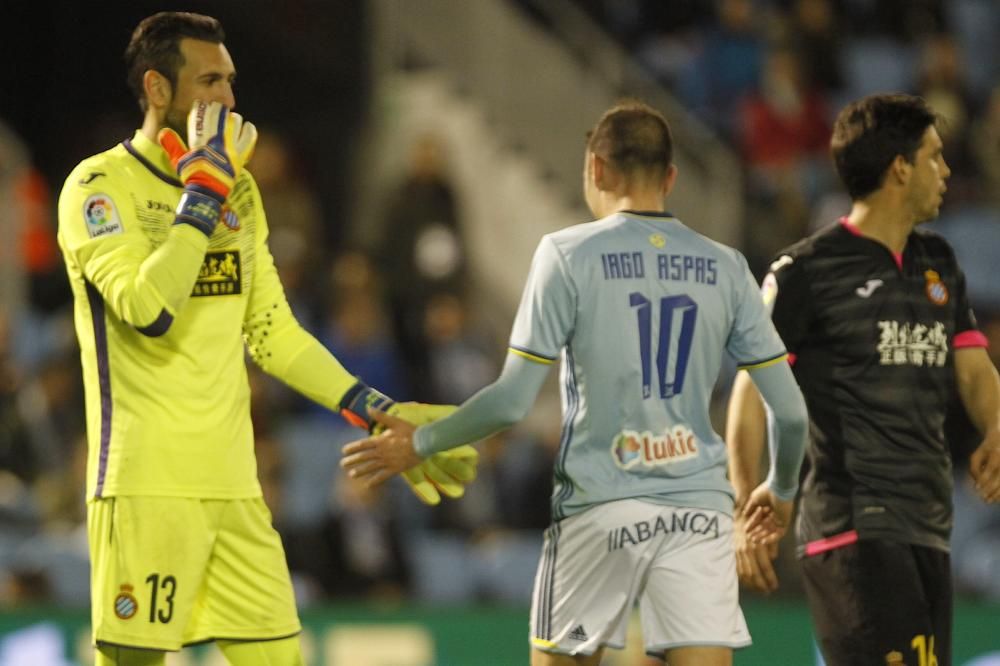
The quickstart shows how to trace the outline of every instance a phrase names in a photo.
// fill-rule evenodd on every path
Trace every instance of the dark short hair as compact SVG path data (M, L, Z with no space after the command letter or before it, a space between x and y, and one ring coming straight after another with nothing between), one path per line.
M148 104L143 86L143 78L146 71L151 70L157 71L169 80L172 87L176 87L178 70L185 64L180 49L180 42L184 37L215 43L224 43L225 34L220 22L214 18L200 14L185 12L161 12L143 19L135 29L124 54L127 70L127 81L142 110L146 111Z
M888 169L898 155L911 164L928 128L938 123L938 117L921 97L902 94L878 94L863 98L850 104L841 111L835 121L831 141L831 153L838 173L853 201L862 199L881 187Z
M587 135L587 149L607 161L613 167L628 176L640 174L659 175L664 174L672 163L673 145L669 125L662 114L648 105L638 100L623 100L603 114L595 126Z

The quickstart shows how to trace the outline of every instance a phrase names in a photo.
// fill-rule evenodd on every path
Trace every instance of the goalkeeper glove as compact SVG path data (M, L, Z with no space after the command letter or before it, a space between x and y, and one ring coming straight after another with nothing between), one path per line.
M238 177L252 153L257 139L257 130L251 122L244 123L242 117L218 102L203 102L195 101L188 115L188 146L173 129L165 128L158 133L158 139L184 186L184 192L176 210L175 224L190 224L210 237L221 215L222 208Z
M440 503L442 495L452 498L460 498L464 493L465 486L476 478L476 468L478 461L478 451L468 444L428 456L422 463L407 470L401 475L408 484L415 495L426 504L433 505ZM409 402L405 403L395 403L387 409L388 413L408 421L416 426L433 422L449 415L458 409L454 406ZM377 434L384 428L380 425L376 425L373 434Z
M434 454L418 465L404 472L402 476L416 496L426 504L436 505L441 501L441 494L454 499L463 497L465 486L476 478L476 469L478 461L478 451L470 445L464 445Z

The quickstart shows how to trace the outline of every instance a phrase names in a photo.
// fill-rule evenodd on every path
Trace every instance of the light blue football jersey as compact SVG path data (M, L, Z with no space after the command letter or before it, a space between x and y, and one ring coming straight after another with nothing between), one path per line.
M772 323L744 257L738 251L704 237L670 216L623 212L546 235L537 248L510 338L510 351L540 363L554 363L561 355L562 436L554 468L553 517L555 521L598 503L635 497L661 503L732 512L733 494L726 476L726 443L711 427L709 403L725 352L731 354L742 369L783 361L787 353Z

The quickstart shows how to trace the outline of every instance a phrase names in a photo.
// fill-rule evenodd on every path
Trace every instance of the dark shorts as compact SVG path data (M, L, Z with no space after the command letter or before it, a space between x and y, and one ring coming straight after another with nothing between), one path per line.
M828 666L951 666L952 608L952 589L949 553L935 549L880 540L860 540L855 543L800 560L804 583L820 647Z

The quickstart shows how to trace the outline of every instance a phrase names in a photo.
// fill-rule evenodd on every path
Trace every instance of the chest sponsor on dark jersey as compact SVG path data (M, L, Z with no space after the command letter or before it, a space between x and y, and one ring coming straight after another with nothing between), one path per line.
M646 277L648 262L649 268L659 280L693 282L711 285L717 284L717 263L715 258L682 254L656 253L650 261L641 251L601 253L603 275L606 280L619 279L640 279Z
M192 292L192 296L198 297L205 296L214 296L237 295L242 293L242 268L239 250L207 251Z
M713 538L719 538L719 522L718 515L697 511L676 511L668 517L660 516L654 521L640 521L615 527L608 531L607 542L609 552L629 546L637 545L658 536L681 532L703 535Z

